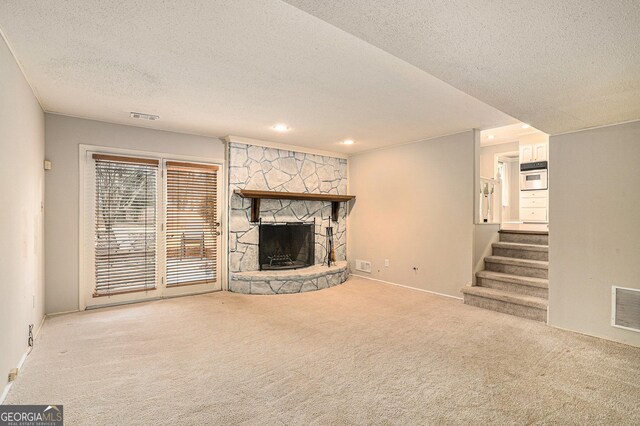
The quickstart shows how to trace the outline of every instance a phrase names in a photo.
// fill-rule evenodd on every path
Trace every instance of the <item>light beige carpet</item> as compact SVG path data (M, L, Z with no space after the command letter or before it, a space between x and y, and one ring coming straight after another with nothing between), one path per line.
M543 324L464 305L460 301L353 278L343 285L317 292L275 296L255 296L223 293L183 298L49 317L8 398L7 403L64 404L66 424L403 424L640 424L640 349L550 328Z

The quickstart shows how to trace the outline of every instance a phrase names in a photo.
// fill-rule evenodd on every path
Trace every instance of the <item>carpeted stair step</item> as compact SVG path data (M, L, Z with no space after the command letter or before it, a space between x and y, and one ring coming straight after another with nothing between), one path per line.
M467 286L462 289L465 304L521 317L538 321L546 322L547 316L547 300L538 297L515 294L505 291L489 288L474 286Z
M484 270L476 273L476 279L477 286L499 290L524 295L538 297L548 299L548 279L527 277Z
M538 278L548 279L548 262L535 260L521 259L498 256L487 256L485 259L485 269L489 271L505 273L506 274Z
M494 256L508 257L535 260L548 261L548 246L542 245L518 243L506 242L498 242L492 244L493 252L492 252Z
M507 242L527 244L542 245L549 246L548 232L544 231L535 231L513 230L499 230L499 238L500 242Z

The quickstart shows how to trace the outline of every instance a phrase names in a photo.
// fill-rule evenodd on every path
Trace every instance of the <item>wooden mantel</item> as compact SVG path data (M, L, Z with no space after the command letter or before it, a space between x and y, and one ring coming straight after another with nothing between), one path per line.
M260 199L282 199L295 200L318 201L328 201L332 203L332 221L338 221L340 202L347 202L355 198L355 196L349 195L325 194L305 193L287 192L237 189L233 192L243 198L247 198L251 199L251 222L258 222L260 215Z

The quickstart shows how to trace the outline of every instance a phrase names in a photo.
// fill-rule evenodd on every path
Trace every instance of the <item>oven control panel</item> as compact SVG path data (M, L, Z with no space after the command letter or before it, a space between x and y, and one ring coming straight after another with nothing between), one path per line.
M539 162L522 163L520 166L521 171L542 170L546 170L548 167L548 162L546 161L537 161Z

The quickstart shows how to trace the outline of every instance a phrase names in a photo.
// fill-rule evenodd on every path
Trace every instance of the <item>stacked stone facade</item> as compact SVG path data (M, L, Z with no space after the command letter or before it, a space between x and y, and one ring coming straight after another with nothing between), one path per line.
M246 283L240 284L241 278L236 273L255 271L259 270L258 259L259 224L250 222L250 211L251 201L240 197L233 192L237 189L245 189L304 193L347 194L347 161L343 159L230 142L228 148L228 176L230 200L229 223L229 259L230 289L248 293ZM318 201L278 200L265 199L261 201L260 214L263 223L284 222L296 222L315 223L315 264L319 265L326 261L326 226L332 226L334 231L334 246L337 262L346 261L346 205L341 205L338 222L331 221L331 203ZM297 292L315 289L308 285L290 285L284 287L298 290L289 292Z

